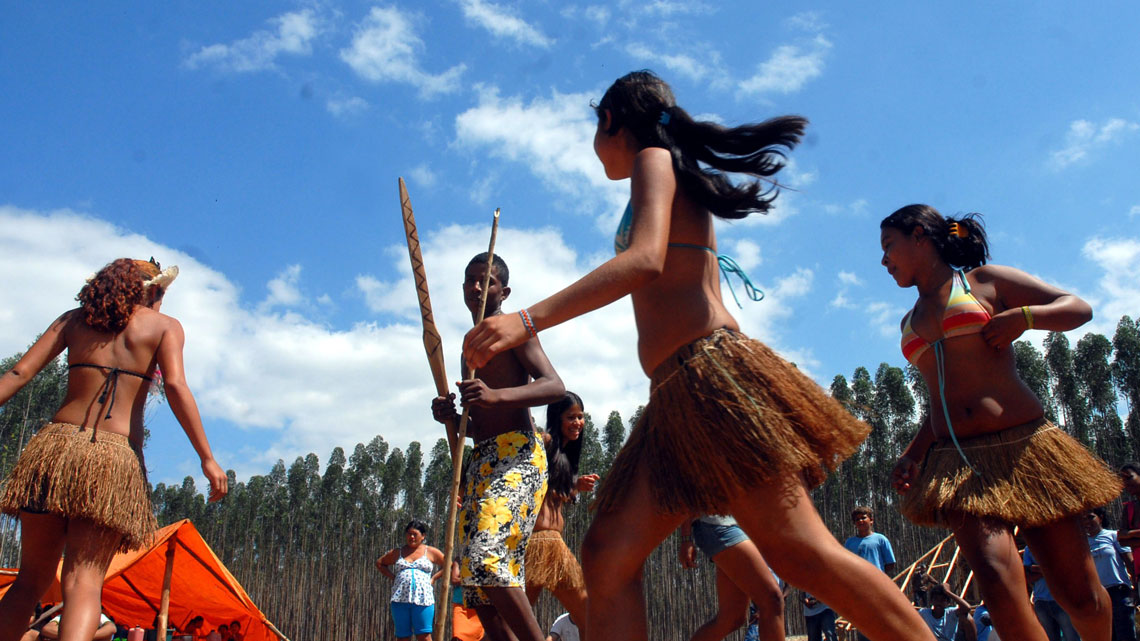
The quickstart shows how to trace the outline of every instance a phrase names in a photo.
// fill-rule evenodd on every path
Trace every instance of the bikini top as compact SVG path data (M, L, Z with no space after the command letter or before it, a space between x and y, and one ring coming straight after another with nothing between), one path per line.
M730 256L719 254L709 246L688 243L670 242L667 247L695 249L706 251L717 258L718 264L729 290L738 306L742 308L735 292L728 277L732 273L739 277L747 295L752 300L758 302L764 299L764 292L753 284L742 268ZM628 201L614 238L614 246L615 254L619 254L627 250L631 244L632 222L632 201Z
M139 378L149 382L154 382L152 377L125 369L86 363L73 363L68 366L68 370L79 367L87 367L102 370L109 370L106 378L101 388L98 401L101 405L106 403L109 395L110 401L105 418L107 420L112 418L111 412L115 401L115 393L117 389L118 375L125 374Z
M930 344L915 332L911 326L912 309L906 318L903 329L902 350L905 357L916 366L919 359L928 348L933 347L936 361L936 373L940 398L945 421L951 440L963 461L977 476L981 476L979 470L973 466L962 449L953 429L945 393L946 384L944 343L947 338L978 333L992 317L973 295L963 269L954 270L952 278L952 287L942 319L943 336Z
M990 314L973 295L963 270L958 269L953 272L951 291L942 318L943 337L934 343L958 336L979 333L991 318ZM914 331L910 323L914 312L913 308L906 316L902 332L901 347L904 357L915 366L921 357L932 345Z

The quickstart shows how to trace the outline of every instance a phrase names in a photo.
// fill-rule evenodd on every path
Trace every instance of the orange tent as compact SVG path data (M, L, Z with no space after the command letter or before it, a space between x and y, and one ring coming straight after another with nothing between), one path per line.
M116 555L107 571L102 596L102 606L119 625L151 627L162 606L165 582L169 585L168 623L180 629L195 616L205 617L204 631L208 631L223 623L240 622L246 641L275 641L286 638L264 616L237 581L205 542L191 522L184 519L157 531L153 543L149 548ZM0 596L15 577L0 572ZM59 595L58 570L57 580L44 598L46 603Z

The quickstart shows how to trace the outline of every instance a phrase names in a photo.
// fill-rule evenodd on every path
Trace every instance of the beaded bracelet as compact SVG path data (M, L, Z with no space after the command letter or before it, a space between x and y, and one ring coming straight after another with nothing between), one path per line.
M1034 329L1034 318L1032 313L1028 306L1021 306L1021 310L1026 321L1027 325L1027 329L1031 330Z
M525 308L519 311L518 313L524 324L524 326L529 334L532 338L537 337L537 331L528 312Z

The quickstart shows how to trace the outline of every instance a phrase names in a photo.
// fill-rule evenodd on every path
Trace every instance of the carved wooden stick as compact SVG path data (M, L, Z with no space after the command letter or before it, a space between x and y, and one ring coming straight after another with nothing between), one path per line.
M423 331L423 342L438 395L445 397L449 394L449 386L446 374L441 338L435 325L427 282L414 215L405 183L401 176L398 181L402 214L413 275L420 303ZM444 589L441 601L437 608L434 628L436 641L443 641L450 601L450 567L453 554L453 525L445 545ZM462 463L463 441L456 438L457 427L452 420L446 428L452 455L453 469L459 469ZM456 498L453 490L451 505L449 509L449 522L454 523Z

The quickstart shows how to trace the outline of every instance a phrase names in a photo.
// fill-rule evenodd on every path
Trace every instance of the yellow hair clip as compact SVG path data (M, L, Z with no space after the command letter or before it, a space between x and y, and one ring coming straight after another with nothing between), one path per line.
M961 238L966 238L969 234L968 229L956 222L952 222L949 226L949 235L954 236Z

